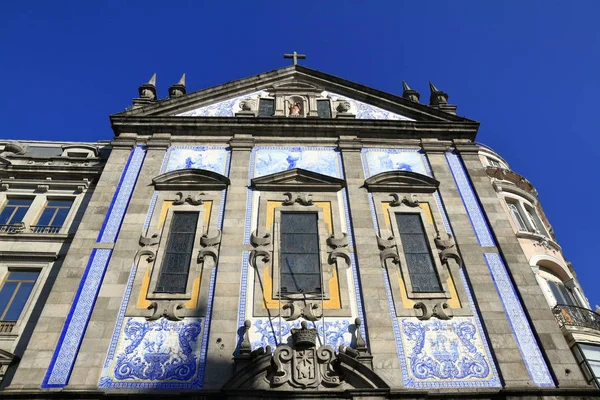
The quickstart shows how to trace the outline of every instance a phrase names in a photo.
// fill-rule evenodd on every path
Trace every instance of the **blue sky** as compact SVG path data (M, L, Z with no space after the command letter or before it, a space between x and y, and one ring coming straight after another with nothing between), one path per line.
M14 139L73 140L93 141L112 138L108 115L125 109L137 95L137 87L157 71L159 97L167 97L167 88L186 72L188 92L289 65L281 55L295 50L309 55L303 65L399 95L403 79L420 92L422 101L428 101L428 79L450 95L450 103L458 105L458 114L481 122L478 140L497 150L511 165L512 169L527 177L538 189L542 203L567 258L572 262L591 304L600 304L596 255L600 222L596 201L599 193L597 167L599 153L596 141L599 128L595 125L600 89L598 77L600 32L597 28L600 1L539 1L369 2L348 0L343 2L242 1L216 2L180 1L174 6L159 1L65 2L5 1L0 4L0 84L4 94L0 101L1 137Z

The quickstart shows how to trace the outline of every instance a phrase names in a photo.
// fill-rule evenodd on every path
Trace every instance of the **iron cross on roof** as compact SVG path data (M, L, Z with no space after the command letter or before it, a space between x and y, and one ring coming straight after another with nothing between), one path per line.
M293 65L297 65L297 60L300 59L306 59L306 55L302 54L298 54L295 50L292 54L284 54L284 58L289 59L289 58L293 59Z

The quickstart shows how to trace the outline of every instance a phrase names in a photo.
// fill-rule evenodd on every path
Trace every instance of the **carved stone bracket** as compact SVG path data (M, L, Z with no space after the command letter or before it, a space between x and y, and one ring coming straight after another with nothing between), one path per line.
M389 195L394 199L390 202L390 206L395 207L399 206L403 204L404 204L410 207L417 207L419 206L419 202L416 195L413 194L405 195L400 199L400 195L396 193L393 193Z
M283 306L283 310L290 310L290 315L285 317L286 320L289 321L295 320L302 317L303 318L310 321L315 321L319 319L323 316L322 311L318 312L320 308L319 304L315 302L303 301L298 301L287 303Z
M263 267L266 264L271 260L270 256L270 252L264 250L256 249L258 250L253 250L250 254L250 261L251 265L257 268Z
M420 320L427 320L433 317L443 320L447 320L453 317L453 312L447 303L442 301L433 304L424 302L419 302L414 305L414 308L421 311L421 314L416 316Z
M202 248L199 252L197 260L199 263L205 261L207 256L211 256L216 264L218 257L219 247L221 240L222 235L220 230L217 230L216 236L209 237L208 234L203 234L200 239L200 243Z
M437 248L438 248L441 261L445 263L450 259L454 259L459 266L463 265L462 259L460 256L456 247L456 244L452 235L448 234L446 239L442 239L441 235L439 234L434 240Z
M312 198L312 194L307 194L303 195L299 194L294 194L291 192L287 192L283 195L287 198L283 200L283 205L292 205L295 203L297 203L304 206L310 206L314 204Z
M342 258L346 261L346 265L349 266L351 263L351 259L350 254L347 248L349 244L348 237L347 233L342 233L342 238L336 238L335 235L331 235L327 240L327 244L333 249L328 256L328 260L329 264L333 264L336 260L337 257Z
M140 234L139 243L141 247L137 252L134 258L136 264L142 256L148 256L146 261L150 262L154 261L156 255L156 251L155 246L157 246L160 241L160 236L158 232L154 232L151 236L147 237Z
M204 203L204 200L200 197L205 194L203 193L197 193L196 195L192 195L192 193L187 193L187 194L184 198L184 194L181 192L176 192L177 198L173 201L173 205L182 205L187 202L188 203L195 206L200 205Z
M271 234L267 231L264 235L260 235L257 230L256 230L252 232L250 240L251 244L255 247L263 247L268 246L270 245L272 240L271 238Z
M173 321L181 321L184 317L177 316L177 311L185 307L183 303L175 301L165 301L159 300L151 303L148 307L149 310L153 310L153 314L145 319L149 321L153 321L163 317Z
M380 251L380 260L383 268L385 265L385 261L388 259L392 259L392 262L396 264L400 264L400 259L398 254L395 240L393 236L389 236L387 239L383 239L380 235L376 235L376 237Z

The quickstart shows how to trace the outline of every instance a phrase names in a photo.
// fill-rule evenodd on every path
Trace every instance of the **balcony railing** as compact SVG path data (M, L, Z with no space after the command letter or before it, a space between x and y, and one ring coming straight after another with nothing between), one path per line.
M59 234L61 230L62 226L33 225L28 228L25 224L21 223L14 223L16 224L5 225L0 225L0 233L17 234L24 233L47 234Z
M60 232L61 226L53 226L35 225L31 225L30 228L32 233L45 234L57 234Z
M588 309L580 307L567 305L558 305L553 308L553 310L555 317L561 327L566 326L572 326L588 328L600 331L600 314Z
M13 329L16 324L16 321L0 321L0 333L11 333Z

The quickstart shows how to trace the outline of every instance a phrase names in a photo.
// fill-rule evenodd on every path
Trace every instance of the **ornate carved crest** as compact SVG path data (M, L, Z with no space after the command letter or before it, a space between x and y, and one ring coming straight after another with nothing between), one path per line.
M390 202L390 206L395 207L399 206L403 204L404 204L410 207L417 207L419 206L419 202L416 195L412 194L407 195L403 196L400 200L399 194L393 193L389 195L394 199Z
M178 192L177 194L176 192L177 198L173 201L173 205L182 205L187 202L188 203L195 206L200 205L204 203L203 199L200 197L205 194L203 193L198 193L194 195L191 194L193 193L187 193L187 194L184 198L184 194L182 192Z
M460 256L456 247L456 244L452 235L448 234L446 239L442 239L441 234L437 234L439 235L434 239L436 246L440 252L439 255L442 262L446 262L450 259L454 259L459 266L462 266L462 259Z
M286 383L297 388L315 388L321 384L328 386L338 386L341 382L341 376L335 370L332 364L336 357L334 350L329 346L322 346L317 349L315 343L317 334L316 329L307 328L307 323L303 321L300 329L292 329L293 346L279 346L275 352L272 360L274 371L269 378L272 386L280 386Z
M305 195L298 194L294 194L290 192L287 192L283 195L287 198L283 200L283 205L292 205L295 203L297 203L304 206L309 206L313 205L312 194L303 194Z

